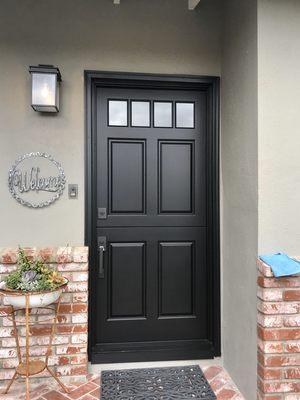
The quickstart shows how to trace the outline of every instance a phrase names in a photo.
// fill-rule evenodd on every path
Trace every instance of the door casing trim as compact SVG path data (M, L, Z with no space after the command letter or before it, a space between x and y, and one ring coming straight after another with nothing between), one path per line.
M88 354L90 360L94 343L94 336L92 330L92 317L95 305L92 301L92 271L96 269L94 252L95 244L93 205L95 201L95 194L92 190L92 184L95 172L93 166L96 154L95 145L95 119L95 98L94 94L97 87L105 87L159 89L196 90L206 90L208 97L207 111L208 110L207 179L207 215L208 229L207 252L208 268L211 272L209 276L211 299L209 313L211 317L208 324L213 345L213 357L221 356L221 306L220 301L221 297L220 272L220 194L219 165L220 85L220 78L213 76L173 75L131 73L123 72L91 71L87 69L84 73L85 81L85 245L90 248L89 263L89 318L88 343Z

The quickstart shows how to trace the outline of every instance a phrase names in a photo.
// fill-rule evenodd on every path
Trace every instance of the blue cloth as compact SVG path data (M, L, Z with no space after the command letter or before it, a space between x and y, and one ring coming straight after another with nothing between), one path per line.
M297 261L291 258L287 255L283 253L276 253L278 254L261 255L259 258L264 262L270 266L275 277L287 276L292 275L299 274L300 272L300 262Z

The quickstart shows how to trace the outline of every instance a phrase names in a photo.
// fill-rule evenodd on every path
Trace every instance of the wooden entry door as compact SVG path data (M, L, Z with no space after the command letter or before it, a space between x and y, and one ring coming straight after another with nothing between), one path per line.
M209 192L209 164L212 160L209 151L211 147L209 106L207 90L197 90L135 87L130 85L123 87L96 86L93 93L93 150L94 158L92 188L93 193L92 212L92 249L90 337L91 344L90 353L92 362L114 362L213 357L219 351L215 339L218 334L214 320L218 307L214 310L213 264L209 252L211 248L210 211L213 206Z

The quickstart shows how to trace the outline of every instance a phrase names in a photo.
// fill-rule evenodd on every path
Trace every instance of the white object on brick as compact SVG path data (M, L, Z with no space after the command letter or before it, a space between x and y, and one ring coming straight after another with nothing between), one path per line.
M62 291L63 290L60 289L50 292L35 294L30 294L29 297L29 306L30 308L34 308L45 307L57 301ZM15 295L10 296L8 294L5 298L5 303L14 307L15 308L26 308L26 296L24 295L17 296Z

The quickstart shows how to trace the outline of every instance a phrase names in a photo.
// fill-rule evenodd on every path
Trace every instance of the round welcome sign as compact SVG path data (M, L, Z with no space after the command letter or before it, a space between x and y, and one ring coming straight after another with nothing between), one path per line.
M59 163L53 159L52 155L42 152L32 152L23 155L17 159L15 163L9 171L9 179L8 177L9 190L13 197L22 205L34 208L41 208L49 205L58 199L63 192L66 180L63 169Z

